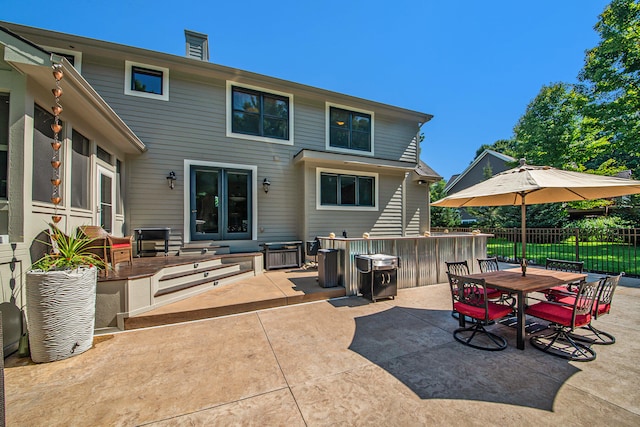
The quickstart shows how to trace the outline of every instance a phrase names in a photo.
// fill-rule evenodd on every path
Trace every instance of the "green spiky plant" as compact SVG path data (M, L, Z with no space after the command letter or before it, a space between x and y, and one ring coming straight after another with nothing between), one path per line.
M37 270L48 271L73 270L82 267L89 267L94 266L100 269L105 268L105 263L92 251L100 247L95 245L95 240L87 237L77 228L74 233L68 236L53 224L50 224L49 236L52 243L46 242L49 245L55 247L55 252L46 254L32 265L30 269Z

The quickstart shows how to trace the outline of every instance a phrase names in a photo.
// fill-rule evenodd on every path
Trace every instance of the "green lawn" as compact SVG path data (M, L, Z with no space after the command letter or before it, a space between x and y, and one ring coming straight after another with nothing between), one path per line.
M545 258L550 258L585 261L585 271L604 272L614 274L624 271L627 275L640 276L640 266L637 260L638 248L628 244L605 242L581 242L577 248L578 256L576 258L576 249L575 238L571 238L564 241L553 243L527 243L527 258L532 264L545 265ZM488 238L487 249L489 256L496 256L502 259L514 259L514 244L516 256L521 257L521 244L512 242L505 239Z

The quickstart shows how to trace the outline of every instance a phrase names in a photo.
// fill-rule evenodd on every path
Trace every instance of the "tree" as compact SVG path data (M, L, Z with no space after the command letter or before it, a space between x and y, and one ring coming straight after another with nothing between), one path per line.
M616 159L618 165L628 167L637 173L640 166L640 95L640 4L633 0L613 0L600 16L599 22L593 27L600 35L600 44L587 52L585 65L578 78L585 84L580 89L588 98L589 102L585 105L584 114L596 120L601 127L602 136L609 141L610 146L602 159Z
M563 203L547 203L549 204L528 205L526 208L526 224L527 228L548 228L563 227L568 222L569 218L566 207ZM521 217L521 206L504 206L502 212L504 218L503 227L508 228L519 228L522 226Z
M431 227L456 227L461 225L461 217L460 213L457 209L441 207L431 206ZM431 203L447 196L444 190L446 186L446 181L441 180L431 185L430 190L430 197Z
M542 87L538 95L528 106L525 113L520 119L514 128L514 138L512 149L518 157L525 157L528 164L545 165L566 169L583 170L587 168L586 164L593 158L598 156L604 151L607 144L606 139L599 135L602 129L597 126L593 119L585 117L582 113L582 109L586 103L586 97L580 93L571 85L564 83L557 83Z

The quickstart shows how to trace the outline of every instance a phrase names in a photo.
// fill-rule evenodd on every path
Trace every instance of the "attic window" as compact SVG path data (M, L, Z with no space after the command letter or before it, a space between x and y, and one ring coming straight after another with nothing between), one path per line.
M132 69L131 90L140 91L160 95L162 95L162 90L163 74L161 71L153 70L135 66L133 66Z
M168 101L169 99L169 70L165 68L136 63L129 61L125 61L125 94L135 96Z

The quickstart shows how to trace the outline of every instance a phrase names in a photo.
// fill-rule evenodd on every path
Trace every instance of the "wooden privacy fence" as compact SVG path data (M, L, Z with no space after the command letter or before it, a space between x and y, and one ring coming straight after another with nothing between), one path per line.
M545 266L545 258L553 258L584 262L586 271L599 273L616 274L623 272L630 276L640 277L640 262L638 261L640 237L640 228L612 229L587 231L575 228L526 228L526 248L527 258L530 264ZM489 256L495 256L499 259L506 262L519 262L522 253L521 228L480 228L483 233L488 233L495 236L487 240L487 252ZM449 228L450 232L462 231L471 232L472 228ZM443 228L432 228L432 232L443 232Z

